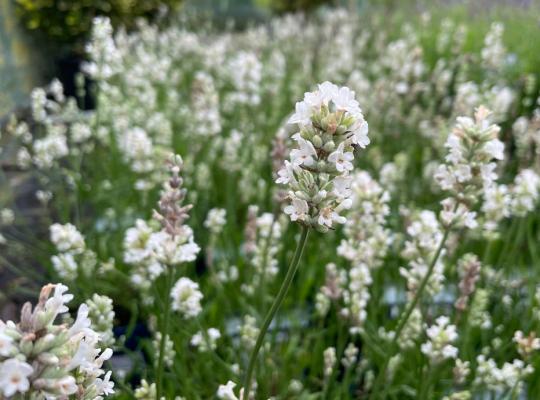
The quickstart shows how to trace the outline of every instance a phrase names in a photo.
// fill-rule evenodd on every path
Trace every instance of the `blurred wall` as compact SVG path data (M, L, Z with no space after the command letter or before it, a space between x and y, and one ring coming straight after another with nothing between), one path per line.
M46 63L47 58L39 55L39 51L30 38L26 35L18 24L15 13L15 2L11 0L0 0L0 120L12 109L27 102L28 96L32 88L43 83L42 78L44 72L48 67Z

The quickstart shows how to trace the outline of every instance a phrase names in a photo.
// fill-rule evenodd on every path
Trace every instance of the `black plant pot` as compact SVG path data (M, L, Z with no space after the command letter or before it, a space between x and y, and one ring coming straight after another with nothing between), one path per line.
M56 76L64 86L64 91L67 97L68 96L77 98L79 107L85 110L91 110L95 108L95 100L92 88L94 82L87 78L85 78L84 85L85 93L84 98L78 98L76 82L76 77L81 71L81 67L84 61L84 56L79 52L71 51L62 54L57 57L55 63L55 68Z

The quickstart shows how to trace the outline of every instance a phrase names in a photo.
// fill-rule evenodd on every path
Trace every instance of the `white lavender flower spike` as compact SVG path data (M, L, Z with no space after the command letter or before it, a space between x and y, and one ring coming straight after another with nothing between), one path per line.
M350 192L351 178L349 174L354 168L354 151L356 147L364 148L369 144L368 125L363 116L354 92L346 87L339 87L329 82L323 82L316 91L305 93L303 101L297 103L295 112L289 119L288 123L296 125L298 131L292 136L298 147L290 151L290 159L278 173L277 183L287 185L289 203L284 210L292 220L325 233L337 224L343 224L347 219L339 213L351 206Z

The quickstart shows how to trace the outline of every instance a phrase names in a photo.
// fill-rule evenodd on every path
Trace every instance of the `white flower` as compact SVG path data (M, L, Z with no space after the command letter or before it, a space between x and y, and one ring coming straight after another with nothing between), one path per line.
M484 145L483 150L485 152L492 158L499 160L503 160L504 158L504 143L497 139L492 139Z
M496 164L494 163L490 163L482 165L481 164L480 170L484 188L485 189L491 186L493 182L497 179L497 175L495 172Z
M351 128L352 135L351 138L352 143L364 148L371 142L368 136L368 123L362 119L353 124Z
M54 383L54 387L58 390L59 390L62 395L70 395L75 394L78 390L79 388L74 377L72 376L66 376L59 379Z
M41 139L34 140L33 147L34 155L33 160L37 167L43 169L52 167L55 161L69 154L69 149L65 135L61 132L51 132L50 134Z
M58 251L63 252L71 251L75 253L80 253L85 249L85 245L84 238L74 225L68 223L64 225L56 223L49 227L50 232L50 236L51 240L56 247Z
M328 207L321 209L321 210L318 217L318 223L321 225L325 225L329 227L332 227L333 222L336 222L340 224L344 224L346 222L346 218L340 215L330 207Z
M13 338L5 333L1 324L0 325L0 356L8 357L12 355L15 350L16 352L16 348L13 343Z
M76 320L68 331L68 335L71 337L76 335L87 330L91 326L91 322L88 316L89 310L87 305L83 303L79 307Z
M304 165L309 167L314 164L317 154L315 149L312 143L307 141L300 137L297 137L296 140L300 147L299 149L293 149L290 153L291 161L294 166Z
M298 220L302 221L306 219L309 208L307 202L304 200L294 198L291 205L289 205L284 208L284 212L289 215L292 221L296 221Z
M197 316L202 310L200 302L202 300L203 296L199 289L199 285L188 278L182 277L177 281L172 290L170 295L172 299L172 309L181 313L186 318L192 318Z
M99 349L96 349L95 345L97 344L98 336L90 334L88 336L84 336L80 342L78 342L78 346L76 351L72 358L69 362L67 366L68 372L79 368L84 371L91 371L95 369L94 361L99 354Z
M4 208L0 210L0 225L10 225L14 222L15 218L15 215L12 209L6 208Z
M221 232L223 227L226 223L226 210L219 208L214 208L209 211L206 219L204 222L204 226L212 232L212 233L217 234Z
M66 294L67 288L60 284L54 285L48 284L41 289L39 304L32 308L29 302L22 310L20 323L16 324L11 321L4 323L0 320L0 357L13 357L0 363L0 398L11 398L14 394L28 392L27 397L39 399L58 397L65 398L76 393L82 398L101 399L100 395L105 395L111 392L110 373L103 379L99 378L106 373L102 368L104 362L112 356L112 350L107 348L103 352L97 347L101 336L92 329L88 314L89 309L85 303L81 304L75 323L70 323L68 318L63 318L61 322L55 323L57 315L67 311L65 304L74 296ZM2 350L8 349L10 354Z
M120 138L119 142L123 157L129 164L132 170L136 172L144 172L149 171L153 168L153 164L150 159L153 149L153 145L151 140L143 129L135 126L134 128L127 130Z
M452 225L459 226L464 226L470 229L475 229L478 225L476 218L476 212L471 212L465 204L458 203L456 208L456 200L453 198L447 198L441 201L443 208L440 213L441 220L444 225L448 226Z
M30 384L28 377L34 372L32 366L25 362L15 359L9 359L0 364L0 388L3 392L3 396L10 397L17 393L24 393L28 391Z
M276 179L276 183L281 184L288 184L296 181L294 174L294 166L289 161L285 160L284 165L284 167L279 170L278 173L278 178Z
M321 100L325 105L332 101L338 97L339 90L338 86L328 81L326 81L318 85L318 94L317 98ZM314 106L316 103L314 101Z
M436 319L435 324L429 327L426 332L429 340L421 346L421 350L425 355L429 357L432 363L438 363L449 358L456 358L459 350L451 344L457 340L458 336L456 326L449 324L449 318L445 316L441 316Z
M324 364L324 368L323 372L326 379L330 377L332 374L337 360L335 347L330 347L326 349L325 349L323 353Z
M178 235L173 237L166 232L162 231L151 234L149 239L148 246L157 260L165 264L172 265L194 261L200 250L199 246L193 241L193 235L191 230L188 226L184 227L187 237L187 243L185 237L179 236Z
M74 123L71 127L71 137L74 143L80 143L85 141L91 137L92 133L90 126L86 124L81 123L77 122L78 123Z
M335 164L336 169L340 172L349 171L353 170L354 167L351 161L354 160L354 156L352 152L344 152L344 146L342 142L338 147L338 149L329 155L328 160Z
M333 193L339 198L349 198L352 193L351 189L352 179L350 176L337 176L333 181Z
M71 280L76 278L77 274L77 264L72 253L65 253L50 257L51 261L55 270L61 278Z
M439 166L435 177L443 190L451 190L457 194L465 192L480 194L482 190L488 187L498 178L494 170L496 165L490 161L494 159L501 161L504 157L504 144L496 138L500 129L497 125L491 124L489 119L490 111L481 106L475 110L475 119L467 117L458 117L453 132L448 136L445 146L449 149L446 158L447 164ZM477 184L478 180L473 180L477 176L481 176L482 184ZM474 170L470 166L475 166Z
M72 300L74 296L66 292L68 291L68 287L62 284L56 284L54 290L53 296L48 299L45 304L45 310L55 316L59 314L64 313L69 311L68 307L65 304Z
M524 216L535 208L540 192L540 176L531 169L523 169L516 177L511 190L512 197L511 204L512 213L519 216Z
M306 125L310 123L312 114L311 107L303 101L301 102L297 102L295 106L295 113L289 118L288 123L293 124L299 123L300 124Z
M237 384L231 381L228 381L226 385L220 385L217 392L217 396L219 399L226 400L242 400L243 396L242 393L242 389L241 392L240 397L237 397L234 392L234 389L236 385Z
M217 346L217 339L221 338L221 334L219 330L215 328L209 328L206 333L206 334L200 331L195 334L192 338L190 344L195 347L201 352L205 352L211 350L215 350Z
M361 112L358 101L355 98L355 92L346 87L342 87L338 89L337 93L334 93L331 99L335 106L337 110L341 110L346 111L353 115L357 114ZM333 92L337 86L334 85ZM329 83L328 81L324 83Z
M485 355L482 354L476 357L477 365L475 373L476 376L474 382L475 385L484 385L489 390L498 391L502 392L508 390L518 387L518 391L522 383L522 380L534 371L534 368L530 365L525 364L522 360L516 359L511 363L505 362L501 368L499 368L493 359L486 359Z
M96 379L95 384L98 394L103 395L107 395L115 393L114 390L114 383L115 382L111 381L111 377L112 371L108 371L104 377L103 379L99 378Z
M152 254L151 248L148 245L149 239L153 231L144 220L138 219L135 222L135 226L130 228L126 231L123 244L124 248L124 262L131 264L136 264L148 259Z
M455 172L455 176L457 180L457 181L462 183L468 181L472 178L471 169L469 165L465 164L461 164L456 167Z

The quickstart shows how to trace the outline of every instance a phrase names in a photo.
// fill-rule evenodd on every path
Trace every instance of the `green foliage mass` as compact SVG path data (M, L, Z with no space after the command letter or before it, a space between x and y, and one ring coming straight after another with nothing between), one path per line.
M162 8L177 9L181 4L183 0L79 0L75 1L57 0L17 0L17 13L26 28L39 34L44 34L48 40L63 45L70 45L82 43L86 39L91 28L93 18L97 16L109 16L114 26L124 26L129 29L134 26L136 19L140 17L153 18L158 14Z

